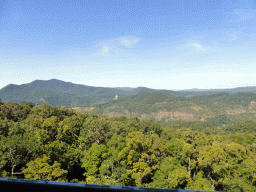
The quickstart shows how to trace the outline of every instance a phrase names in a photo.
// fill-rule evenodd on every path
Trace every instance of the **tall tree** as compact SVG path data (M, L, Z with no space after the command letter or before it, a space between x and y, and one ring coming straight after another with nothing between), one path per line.
M58 181L63 181L63 182L67 181L66 176L68 172L69 171L64 170L60 168L60 162L59 164L56 160L53 165L49 165L50 159L48 156L44 155L42 156L44 157L39 157L33 161L31 161L28 163L26 164L27 168L25 168L21 171L25 174L25 178L28 179L39 180Z

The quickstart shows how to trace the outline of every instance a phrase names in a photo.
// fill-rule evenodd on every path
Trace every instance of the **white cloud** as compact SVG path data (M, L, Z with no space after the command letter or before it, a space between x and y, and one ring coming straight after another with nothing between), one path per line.
M206 46L200 42L200 43L196 41L186 41L188 42L183 44L177 45L175 47L180 53L180 54L184 56L184 54L187 55L193 54L191 55L198 54L205 54L210 52L208 51L212 49L210 48L212 47Z
M123 46L127 48L131 48L132 47L139 42L139 38L134 38L129 36L127 37L122 37L106 39L104 41L100 41L95 45L99 47L99 49L98 53L95 54L97 55L101 55L105 56L116 55L122 52L124 52L124 49L121 47Z
M193 46L199 50L204 50L202 45L198 43L192 43L189 45Z
M133 39L122 38L120 42L120 45L122 45L128 48L129 48L138 43L139 41L139 39L137 38L135 39L131 38Z
M117 47L116 45L112 44L100 44L99 47L100 47L97 55L106 56L116 56L122 52L124 51L122 49Z
M101 52L102 54L106 54L110 52L110 47L106 45L104 45L103 47L102 45Z

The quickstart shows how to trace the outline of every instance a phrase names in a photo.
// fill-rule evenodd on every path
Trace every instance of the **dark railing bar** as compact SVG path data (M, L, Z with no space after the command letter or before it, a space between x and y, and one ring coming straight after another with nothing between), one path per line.
M56 182L50 181L34 180L18 179L6 178L0 177L0 187L1 191L9 191L12 189L18 189L19 191L26 190L75 190L71 192L89 191L87 190L94 191L120 191L124 192L139 191L160 192L209 192L207 191L193 190L171 189L166 189L148 188L136 187L118 186L96 185L82 184L78 183L64 182Z

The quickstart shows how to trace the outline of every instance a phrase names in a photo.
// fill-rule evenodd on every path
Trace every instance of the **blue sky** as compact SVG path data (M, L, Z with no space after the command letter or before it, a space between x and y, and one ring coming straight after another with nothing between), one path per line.
M240 87L245 86L256 86L256 9L255 1L243 1L230 0L226 1L184 0L175 1L165 0L66 0L0 0L0 89L11 83L19 85L37 80L59 79L65 81L92 86L107 87L145 87L159 89L178 90L196 88L204 89Z

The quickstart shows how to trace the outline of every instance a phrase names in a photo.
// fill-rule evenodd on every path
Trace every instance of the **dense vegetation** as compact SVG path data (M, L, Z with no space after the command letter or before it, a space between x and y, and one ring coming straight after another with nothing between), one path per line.
M39 180L81 182L79 183L129 186L135 186L159 188L237 191L256 191L256 143L255 139L256 121L242 121L223 127L215 127L199 122L180 121L170 126L165 126L152 120L140 120L136 118L101 116L97 114L81 114L64 107L54 107L44 104L35 106L30 102L25 102L18 104L12 102L6 103L0 102L0 176Z
M90 105L105 103L113 100L116 95L121 96L133 96L142 93L162 93L168 95L180 96L185 97L190 97L200 95L204 95L205 96L223 92L233 93L242 92L248 92L255 93L256 87L248 87L231 89L221 90L209 90L195 91L191 90L183 91L159 90L155 89L150 89L145 87L129 88L117 88L97 87L75 84L55 79L45 81L43 80L36 80L30 83L20 85L10 84L0 90L0 97L3 102L15 102L19 104L24 101L28 101L34 103L43 104L45 103L52 106L56 107L60 106L73 107L77 106L81 107L92 106Z
M35 104L42 104L46 103L47 104L55 107L62 106L72 107L77 106L89 106L93 104L98 104L107 102L113 100L116 95L134 95L143 92L149 92L154 89L151 89L140 87L132 89L113 88L97 87L75 84L68 82L61 81L61 80L52 79L47 81L40 80L36 80L30 83L26 84L18 85L10 84L0 90L0 97L3 102L13 102L20 103L26 100ZM166 91L169 93L176 93L173 91Z
M107 103L95 105L86 108L72 108L82 113L86 112L90 114L96 113L102 115L106 114L108 116L118 116L137 117L141 119L152 119L166 125L170 125L180 120L193 121L201 121L208 125L215 126L224 126L241 121L250 120L256 121L256 94L243 92L235 93L217 93L209 95L205 95L189 97L170 95L160 92L143 92L135 95L125 96L121 95L117 100L107 102Z
M147 120L152 119L165 125L173 125L181 120L190 121L201 121L210 126L226 126L241 121L256 121L256 98L255 87L246 87L222 90L196 90L176 91L151 89L143 87L133 88L112 88L94 87L75 84L54 79L46 81L36 80L28 84L18 85L11 84L5 87L0 90L0 97L3 102L14 102L20 104L25 100L39 105L46 103L46 104L54 107L65 106L73 109L77 112L104 115L111 117L125 116L129 118L137 117L141 120L143 119ZM118 96L117 100L113 100L117 94Z
M112 89L104 88L99 88L81 85L76 85L71 83L63 82L58 80L40 81L39 80L28 84L18 85L14 85L12 84L8 85L0 90L0 98L5 102L13 102L20 103L25 100L33 103L43 104L45 103L54 107L63 106L71 107L72 106L87 106L92 104L101 103L104 101L114 100L113 99L116 93Z

